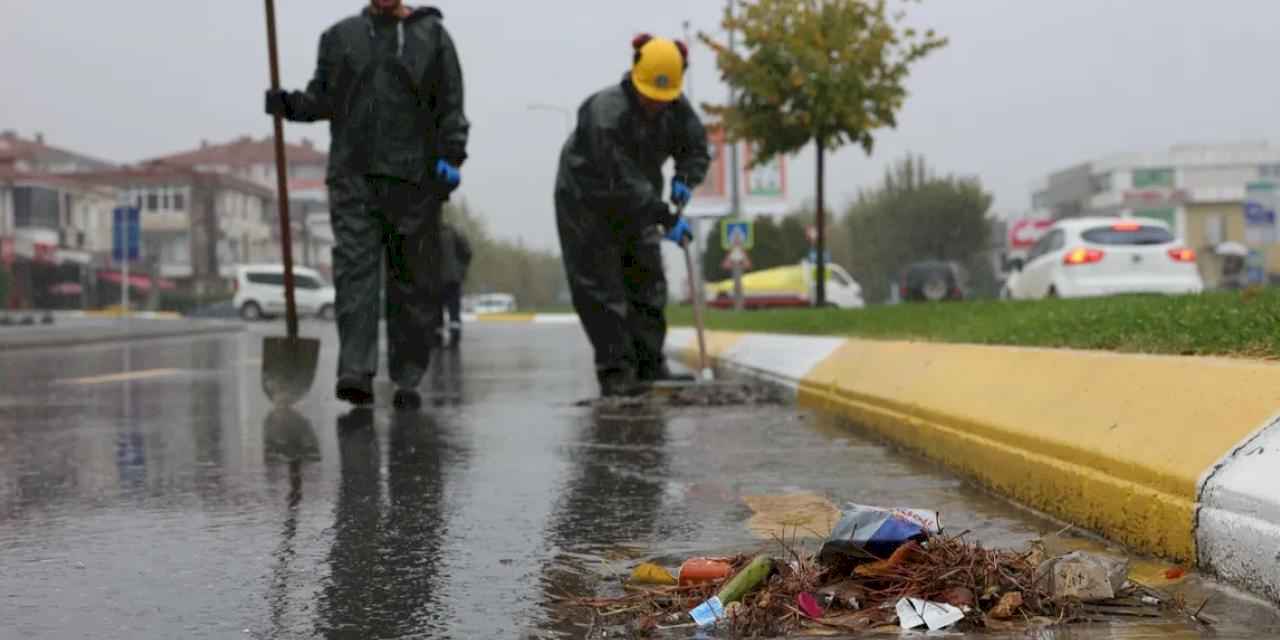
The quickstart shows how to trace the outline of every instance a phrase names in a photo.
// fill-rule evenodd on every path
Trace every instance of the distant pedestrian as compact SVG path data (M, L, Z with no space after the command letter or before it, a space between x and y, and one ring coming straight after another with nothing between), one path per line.
M441 225L440 274L442 289L441 327L448 329L448 346L452 349L459 347L462 336L461 305L462 291L473 256L472 248L468 240L461 230L447 223ZM448 318L446 323L444 319L446 313Z
M417 408L422 403L418 387L429 366L428 334L438 320L439 290L434 263L442 203L460 183L460 167L466 158L469 124L463 110L463 78L456 51L438 10L426 7L410 8L398 0L371 0L363 11L334 25L321 36L316 72L304 91L267 91L266 110L295 122L330 121L331 140L327 177L332 225L336 242L333 253L339 340L337 398L359 405L373 402L373 379L378 368L379 306L382 271L386 267L386 305L389 372L397 389L393 404L402 408Z

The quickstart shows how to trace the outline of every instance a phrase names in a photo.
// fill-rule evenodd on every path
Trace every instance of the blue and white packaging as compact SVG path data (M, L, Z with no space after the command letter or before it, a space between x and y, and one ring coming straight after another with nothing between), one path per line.
M842 516L820 551L820 557L827 558L842 556L860 559L886 559L899 547L909 541L923 541L941 530L939 515L936 511L900 508L891 509L848 503L842 509Z
M726 617L725 608L718 597L712 597L690 611L690 615L696 624L700 627L706 627L713 626Z

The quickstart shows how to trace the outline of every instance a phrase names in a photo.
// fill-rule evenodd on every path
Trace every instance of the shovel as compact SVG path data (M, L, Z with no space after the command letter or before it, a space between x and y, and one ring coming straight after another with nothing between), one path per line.
M265 337L263 345L263 366L261 375L264 393L277 406L290 406L306 395L312 385L317 368L320 345L319 340L299 337L293 271L292 244L285 149L282 117L276 114L273 118L274 130L274 151L277 173L277 190L280 219L286 307L287 337ZM265 0L271 88L276 91L280 87L275 21L274 0Z
M700 381L709 382L714 381L714 376L708 362L705 340L703 309L705 298L700 288L698 288L694 270L694 262L687 241L680 244L684 252L686 262L690 294L693 304L695 325L699 349ZM679 212L682 216L684 209L681 205Z

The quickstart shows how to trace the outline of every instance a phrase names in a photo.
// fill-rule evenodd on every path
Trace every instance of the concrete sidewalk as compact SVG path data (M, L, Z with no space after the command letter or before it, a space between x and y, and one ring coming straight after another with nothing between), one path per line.
M61 317L52 325L0 326L0 351L27 349L39 349L155 339L239 333L245 331L245 326L239 322L173 319L152 319L144 318L118 319L94 317Z

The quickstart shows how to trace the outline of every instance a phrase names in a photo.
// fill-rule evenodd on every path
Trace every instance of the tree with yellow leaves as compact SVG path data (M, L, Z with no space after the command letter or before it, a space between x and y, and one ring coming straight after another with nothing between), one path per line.
M732 0L721 25L742 37L742 50L735 50L703 33L699 39L715 50L723 78L735 91L728 105L703 105L707 112L720 117L730 140L746 140L753 145L752 163L757 165L814 143L817 161L816 227L818 231L817 245L816 305L825 306L825 259L824 154L847 144L858 144L870 155L877 129L896 127L896 116L907 96L905 84L911 65L947 42L932 30L921 32L905 24L905 12L889 13L889 0Z

